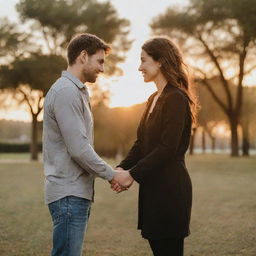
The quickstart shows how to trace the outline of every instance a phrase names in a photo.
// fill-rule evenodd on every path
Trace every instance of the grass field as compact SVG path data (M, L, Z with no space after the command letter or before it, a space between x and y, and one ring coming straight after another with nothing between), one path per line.
M236 159L220 155L216 156L210 155L204 156L198 155L187 158L187 163L193 183L193 205L191 229L191 234L185 241L185 256L256 256L256 158ZM3 161L7 157L0 156L0 256L44 256L50 254L51 244L51 223L47 208L43 202L43 169L41 163L19 161L19 156L13 161ZM136 184L128 191L117 195L109 189L109 184L97 178L96 187L96 199L93 205L87 235L85 254L89 256L147 256L151 255L148 245L140 236L139 231L136 230L137 212L137 194L138 188Z

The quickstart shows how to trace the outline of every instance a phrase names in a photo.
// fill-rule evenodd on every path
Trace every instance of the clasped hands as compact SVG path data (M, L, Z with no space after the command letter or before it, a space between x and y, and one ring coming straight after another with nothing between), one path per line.
M115 174L112 180L110 181L111 187L112 190L117 192L119 193L123 191L128 190L129 188L132 184L134 180L130 174L128 170L125 170L120 167L117 167L115 170Z

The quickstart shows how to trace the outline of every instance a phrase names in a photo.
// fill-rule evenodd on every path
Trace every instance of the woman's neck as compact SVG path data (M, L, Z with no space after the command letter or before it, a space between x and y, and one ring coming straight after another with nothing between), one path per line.
M156 78L154 82L157 88L157 94L160 95L164 89L167 84L167 81L163 75L162 74L160 75Z

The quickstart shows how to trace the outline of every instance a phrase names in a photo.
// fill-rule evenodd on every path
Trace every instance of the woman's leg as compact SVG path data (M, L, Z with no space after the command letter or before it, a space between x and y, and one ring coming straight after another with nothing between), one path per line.
M168 238L170 239L154 240L148 240L154 256L183 256L184 248L184 238Z

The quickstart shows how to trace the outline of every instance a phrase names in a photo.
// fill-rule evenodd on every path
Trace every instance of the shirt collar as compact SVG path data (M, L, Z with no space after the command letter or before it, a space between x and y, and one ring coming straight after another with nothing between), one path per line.
M81 89L83 88L87 89L85 85L85 84L82 83L78 78L68 71L62 71L62 76L67 78L74 83L77 87Z

